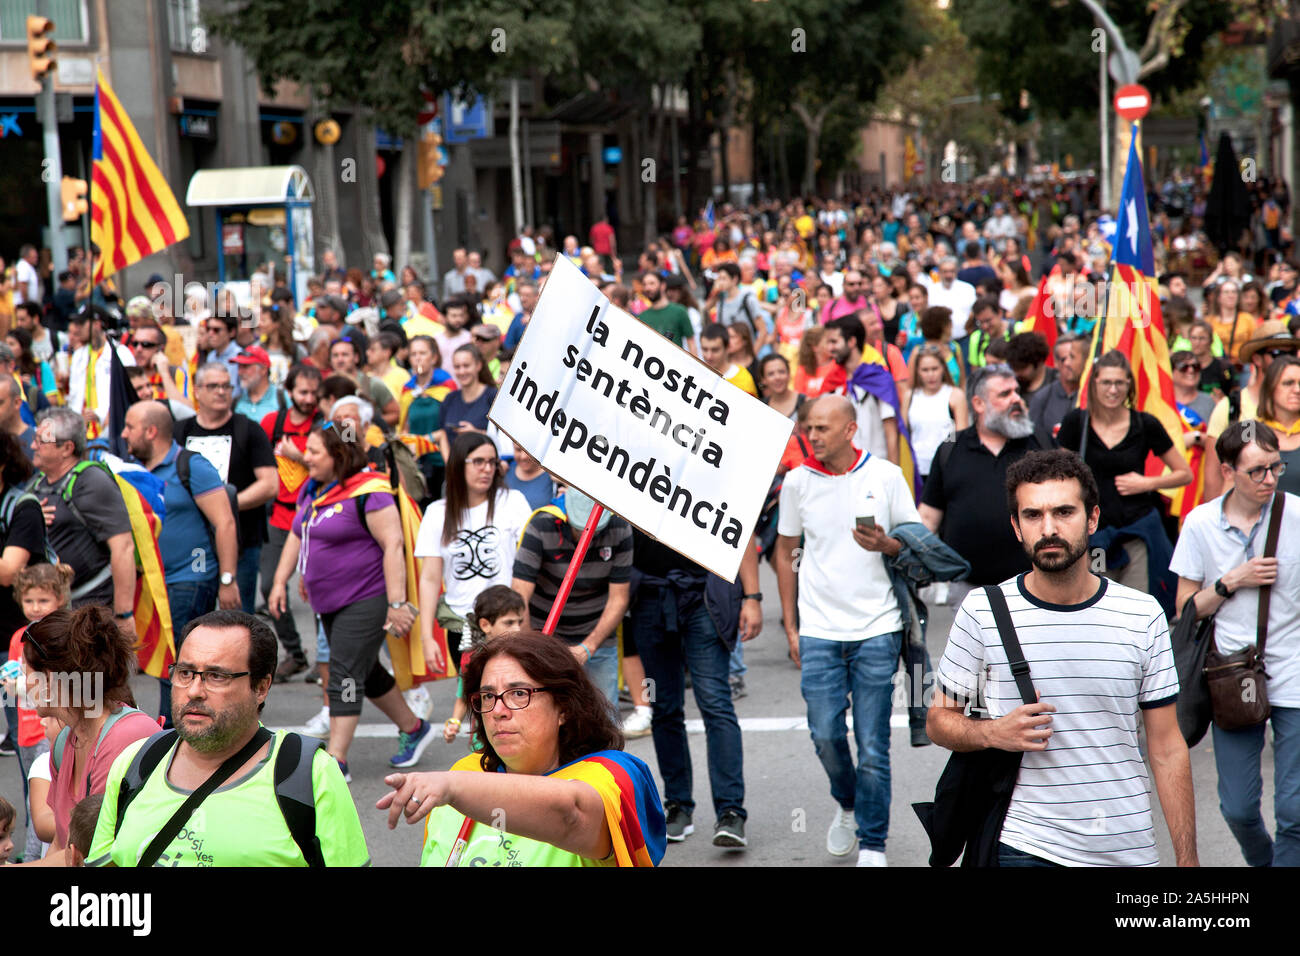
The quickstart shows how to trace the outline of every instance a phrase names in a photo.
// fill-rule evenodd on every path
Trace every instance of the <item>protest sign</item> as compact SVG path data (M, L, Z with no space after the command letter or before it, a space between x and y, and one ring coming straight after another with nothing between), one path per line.
M488 417L562 482L576 487L655 538L729 581L734 579L794 423L726 381L711 368L612 303L567 259L558 256L537 308L518 347Z

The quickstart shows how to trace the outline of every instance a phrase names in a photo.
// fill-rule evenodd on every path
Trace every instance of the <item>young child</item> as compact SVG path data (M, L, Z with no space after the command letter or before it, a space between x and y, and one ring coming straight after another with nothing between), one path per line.
M14 842L12 838L12 832L16 816L15 807L0 796L0 865L7 864L14 848Z
M84 867L86 857L92 844L103 799L103 793L90 794L78 802L71 815L69 827L68 843L70 852L66 858L68 866Z
M17 701L18 717L17 741L23 781L25 806L31 807L28 781L35 759L49 750L50 744L42 730L41 722L25 692L26 678L22 647L23 627L14 632L8 644L8 659L20 665L17 679L4 681L4 692ZM69 604L71 583L76 571L69 565L43 563L22 568L14 578L13 592L29 623L40 620L53 611ZM30 830L32 817L29 809L26 821ZM25 841L28 847L33 846L30 837Z
M472 613L472 624L462 631L459 647L460 657L458 670L462 673L469 662L474 650L480 648L488 641L498 637L519 632L524 626L526 609L523 599L518 593L503 585L494 585L481 592L475 602ZM449 743L459 734L463 720L468 711L461 680L458 676L454 715L444 723L444 740Z
M50 748L63 728L63 723L56 717L41 717L41 725L47 745L32 763L27 772L29 823L23 858L26 863L43 858L56 832L54 810L48 805L48 796L52 781L51 756Z

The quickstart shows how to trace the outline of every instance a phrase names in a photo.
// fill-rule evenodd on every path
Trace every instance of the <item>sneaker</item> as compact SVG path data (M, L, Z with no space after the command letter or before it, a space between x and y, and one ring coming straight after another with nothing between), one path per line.
M683 842L685 838L694 832L691 815L677 803L669 802L664 805L666 821L666 838L668 842Z
M422 719L427 720L432 708L432 703L427 690L423 685L418 685L403 693L403 697L407 704L414 714Z
M433 727L427 720L421 718L420 723L416 731L412 733L400 732L399 737L400 748L398 753L390 759L390 763L393 767L404 768L415 765L425 749L434 738Z
M857 844L856 822L853 808L848 809L838 808L832 821L826 837L826 847L829 853L838 857L848 856Z
M340 769L346 782L350 784L352 781L352 777L349 771L347 762L341 761L337 761Z
M294 676L306 670L308 666L305 660L290 658L286 658L278 667L273 678L275 683L284 683Z
M747 846L747 842L744 831L745 820L737 811L725 811L718 819L716 823L712 842L714 846L728 848L743 848Z
M856 865L859 867L887 867L886 854L882 851L872 850L864 848L859 850L858 861Z
M307 684L323 685L322 670L322 665L318 663L309 668L304 680Z
M320 711L309 720L304 726L304 733L308 736L323 738L329 736L330 722L329 706L323 706Z
M14 742L11 737L5 737L0 743L0 757L9 757L16 756L17 752Z
M625 737L629 739L644 737L651 733L652 717L652 709L648 706L639 706L624 718L622 724L622 730Z
M731 695L733 700L746 696L745 680L741 676L731 676L729 680L731 691Z
M911 725L910 729L911 743L911 747L923 747L933 744L929 737L924 723Z

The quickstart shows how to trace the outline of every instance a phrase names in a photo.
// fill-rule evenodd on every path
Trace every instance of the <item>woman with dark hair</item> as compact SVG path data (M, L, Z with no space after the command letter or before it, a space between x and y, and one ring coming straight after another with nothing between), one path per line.
M320 616L330 651L327 692L329 703L329 750L349 780L347 756L363 706L354 689L364 687L364 694L399 728L399 752L389 762L396 767L413 766L434 735L429 724L411 712L391 674L378 663L378 654L387 633L401 640L414 624L415 606L409 602L401 521L388 477L369 469L364 443L346 440L331 420L312 428L303 454L309 477L298 497L297 511L277 567L266 604L274 618L286 612L286 585L296 566L312 609ZM427 659L440 671L443 661L435 645Z
M28 407L34 413L45 407L53 401L61 401L53 370L47 363L36 359L32 349L32 338L29 331L15 327L6 334L5 341L14 354L14 368L21 380Z
M442 448L446 440L443 415L445 399L457 386L451 375L441 368L441 352L434 338L428 335L415 335L409 341L408 358L412 371L399 396L400 415L397 429L399 433L426 439L428 443L417 448L418 462L428 485L430 500L441 496L445 467L445 459Z
M403 814L410 824L427 816L421 866L461 865L588 866L657 866L666 844L665 822L657 789L646 763L623 751L624 737L611 717L607 701L563 643L532 630L493 639L475 654L461 677L482 750L460 759L449 772L389 775L385 782L394 790L377 801L377 809L387 810L390 829ZM472 821L502 821L499 828ZM467 843L458 840L468 826Z
M1264 375L1256 418L1273 429L1277 437L1281 458L1286 470L1278 477L1277 490L1294 494L1300 493L1300 359L1293 356L1280 356L1272 361Z
M38 865L64 865L70 819L77 802L92 794L103 793L111 765L128 745L158 732L157 721L135 708L129 683L133 670L133 639L118 627L107 607L89 606L73 611L59 608L29 627L23 639L28 691L40 716L57 718L64 726L52 748L50 768L52 776L47 802L54 814L56 833L48 854Z
M444 440L443 454L447 457L446 441L466 433L486 433L488 428L488 412L498 392L491 374L476 347L470 343L456 348L452 358L452 373L458 387L443 400L442 421L447 434Z
M727 327L727 348L728 358L734 365L745 368L750 374L752 381L757 384L761 377L761 371L757 360L753 332L747 323L734 323Z
M1173 551L1161 521L1159 490L1184 487L1193 478L1186 460L1158 418L1134 408L1137 392L1128 361L1119 350L1110 350L1094 362L1089 378L1087 408L1070 411L1063 419L1057 436L1060 446L1080 453L1095 475L1100 491L1100 520L1091 544L1107 551L1107 576L1120 583L1150 593L1172 614L1175 583L1167 570ZM1160 459L1169 471L1151 478L1145 474L1147 460L1151 454Z
M460 633L480 592L493 585L510 586L517 544L532 510L521 492L507 488L494 443L483 433L471 432L458 436L451 445L446 474L445 498L430 504L424 514L415 548L416 557L423 559L420 592L421 638L427 648L433 644L432 625L434 619L452 635Z

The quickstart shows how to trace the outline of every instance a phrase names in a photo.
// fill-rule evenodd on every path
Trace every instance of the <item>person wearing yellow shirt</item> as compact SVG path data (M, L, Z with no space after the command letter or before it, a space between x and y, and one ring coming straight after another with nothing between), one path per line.
M701 357L708 366L727 381L754 397L758 397L757 389L752 376L747 369L733 363L728 354L728 329L720 324L715 323L705 327L700 334Z

